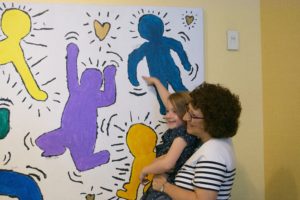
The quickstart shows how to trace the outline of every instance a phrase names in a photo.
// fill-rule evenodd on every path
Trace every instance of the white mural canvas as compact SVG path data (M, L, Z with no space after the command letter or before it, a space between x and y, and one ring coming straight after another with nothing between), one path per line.
M4 2L0 4L1 25L0 34L0 199L10 199L14 197L51 200L56 199L74 200L78 199L139 199L143 191L143 186L138 183L135 163L139 161L144 165L148 163L139 152L145 152L155 156L154 148L160 141L161 136L167 128L163 116L165 110L158 100L155 89L145 83L141 76L157 76L170 91L192 90L204 80L203 10L198 8L113 6L94 4L25 4Z

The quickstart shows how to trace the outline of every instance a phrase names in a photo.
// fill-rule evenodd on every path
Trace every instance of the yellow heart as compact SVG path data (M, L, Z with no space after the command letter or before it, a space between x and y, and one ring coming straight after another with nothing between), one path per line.
M187 16L189 15L185 16L186 22L188 25L192 24L192 23L194 20L194 16Z
M109 32L111 26L110 23L106 22L102 24L99 21L95 20L94 21L94 27L96 36L100 39L100 41L104 40L107 35Z
M86 200L94 200L95 198L95 194L87 194L86 196Z

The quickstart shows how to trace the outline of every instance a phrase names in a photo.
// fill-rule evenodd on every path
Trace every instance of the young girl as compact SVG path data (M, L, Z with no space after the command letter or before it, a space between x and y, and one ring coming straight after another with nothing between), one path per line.
M168 129L162 137L162 143L156 147L156 154L157 158L149 165L143 168L140 175L140 181L143 183L147 183L147 178L146 178L148 174L159 174L166 173L168 176L168 181L173 183L177 172L190 156L194 153L195 149L200 145L199 141L197 137L187 134L185 124L183 117L186 111L186 106L190 101L190 97L188 92L178 92L171 94L169 92L161 83L157 78L151 77L142 77L147 83L149 85L153 85L156 89L160 96L166 108L167 112L165 118L167 123ZM165 194L155 191L151 188L142 196L142 200L151 199L156 199Z

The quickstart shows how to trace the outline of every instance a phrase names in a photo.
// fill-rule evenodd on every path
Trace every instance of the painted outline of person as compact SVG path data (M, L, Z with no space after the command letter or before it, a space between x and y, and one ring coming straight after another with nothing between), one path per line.
M123 188L117 191L117 196L124 199L132 200L137 199L138 191L139 187L141 184L139 178L142 169L146 166L153 162L156 156L155 149L156 144L157 140L157 136L154 130L148 126L144 124L134 124L129 128L126 139L127 144L131 154L133 155L134 159L132 163L130 179L128 182L123 185ZM149 181L143 188L143 192L146 192L151 185L151 182L154 175L150 175L147 177Z
M4 139L6 137L10 130L10 113L9 109L5 108L1 108L0 106L0 140Z
M21 40L25 37L30 33L31 25L31 21L30 16L26 13L20 10L16 9L8 9L3 12L1 22L1 26L3 33L8 37L1 41L0 42L0 65L3 64L11 63L14 65L16 70L19 74L24 84L26 89L31 96L33 98L40 101L45 101L48 96L46 92L41 90L37 84L25 60L24 54L22 48L20 44Z
M42 156L48 157L61 155L65 152L67 147L69 149L77 170L81 171L85 171L109 162L110 156L110 152L105 150L94 153L97 136L97 109L101 107L106 107L115 103L116 99L116 85L115 81L116 69L115 65L108 65L103 71L103 75L98 69L86 69L82 74L79 85L78 79L77 62L79 51L77 44L71 43L67 47L67 80L69 93L69 97L63 112L61 127L53 131L43 134L37 138L36 143L43 151ZM100 89L103 83L104 84L104 88L102 92Z
M1 168L0 173L0 196L5 195L3 196L15 197L21 200L42 200L43 198L42 194L38 185L33 178L27 175L16 172L9 170L2 170Z
M183 84L178 67L175 63L171 55L171 50L175 51L178 55L180 59L181 63L186 71L191 71L191 65L181 43L175 39L166 37L163 36L164 30L164 25L161 19L156 16L151 14L147 14L142 16L139 20L138 29L140 36L149 41L144 43L139 47L129 54L128 61L128 77L130 81L133 86L140 86L137 77L137 67L139 62L145 57L148 65L150 76L158 78L164 87L168 88L169 83L175 91L186 91L187 89ZM165 115L165 108L159 95L156 95L160 105L160 113Z

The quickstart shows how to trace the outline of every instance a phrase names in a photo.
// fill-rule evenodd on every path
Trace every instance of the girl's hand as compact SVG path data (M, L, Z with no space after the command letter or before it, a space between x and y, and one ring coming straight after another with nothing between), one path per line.
M147 85L152 86L150 85L155 85L155 81L156 81L158 80L154 77L150 77L142 76L142 78L146 81Z

